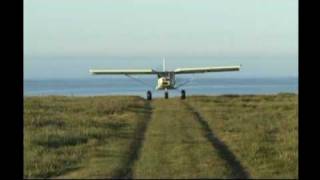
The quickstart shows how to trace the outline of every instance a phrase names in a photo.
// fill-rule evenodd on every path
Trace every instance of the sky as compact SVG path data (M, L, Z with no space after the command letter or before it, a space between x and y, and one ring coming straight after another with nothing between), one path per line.
M157 68L161 66L163 57L167 59L168 68L174 69L179 67L205 66L242 64L243 69L238 73L218 73L213 76L230 77L277 77L298 76L298 0L292 0L198 0L62 0L24 0L24 79L43 78L60 78L89 77L88 69L93 67L98 68Z

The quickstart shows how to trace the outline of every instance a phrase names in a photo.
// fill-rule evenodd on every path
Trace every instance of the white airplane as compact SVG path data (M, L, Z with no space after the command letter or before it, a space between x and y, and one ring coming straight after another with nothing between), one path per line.
M165 90L165 99L167 99L169 95L168 94L168 89L177 89L186 84L191 81L189 81L185 82L179 85L176 85L176 81L175 76L177 74L190 74L199 73L214 72L235 71L239 71L241 66L242 65L232 66L215 66L209 67L187 68L180 68L176 69L173 71L167 71L165 67L165 59L163 59L163 71L157 71L153 69L90 69L89 72L94 75L125 75L132 78L130 75L150 75L152 74L157 75L158 79L157 85L155 89L158 90ZM185 90L181 89L181 99L185 99L186 95ZM150 90L148 90L147 93L147 99L150 100L152 99L152 94Z

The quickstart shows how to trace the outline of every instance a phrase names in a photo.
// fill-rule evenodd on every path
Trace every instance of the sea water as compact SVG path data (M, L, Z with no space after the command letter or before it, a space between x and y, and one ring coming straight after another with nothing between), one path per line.
M125 77L105 77L95 78L97 77L77 79L28 79L24 80L24 96L40 96L53 95L76 96L89 96L112 95L136 95L145 97L147 90L151 90L154 97L160 97L164 95L164 91L159 91L155 90L157 79L155 78L140 77L139 79L132 79ZM208 78L189 79L187 78L182 79L177 78L177 85L187 82L190 82L176 90L169 90L169 96L179 96L181 89L185 89L188 96L189 95L210 95L233 94L275 94L283 92L292 93L298 93L298 78L293 77L283 78Z

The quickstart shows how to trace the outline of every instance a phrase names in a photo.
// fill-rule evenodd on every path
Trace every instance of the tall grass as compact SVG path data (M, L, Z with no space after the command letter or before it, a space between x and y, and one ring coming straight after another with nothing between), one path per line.
M227 144L249 171L253 178L298 178L298 116L297 95L284 93L279 95L243 96L226 96L210 97L206 96L198 97L189 97L188 101L194 108L198 110L221 140Z
M130 145L134 138L136 129L139 123L143 121L147 112L140 110L145 108L146 103L142 98L136 97L68 97L51 96L47 97L26 97L24 100L24 177L40 177L45 178L63 175L67 177L91 177L93 176L112 177L114 172L121 169ZM87 167L91 162L97 160L106 164L103 171L97 172L99 169ZM98 160L100 156L105 157Z

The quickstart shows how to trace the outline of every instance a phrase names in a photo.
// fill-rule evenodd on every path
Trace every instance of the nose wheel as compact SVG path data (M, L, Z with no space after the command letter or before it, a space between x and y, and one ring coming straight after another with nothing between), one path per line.
M169 94L167 90L166 90L164 94L164 98L167 99L169 98Z
M152 95L151 91L147 91L147 100L152 100Z
M186 97L186 91L185 90L181 90L181 99L185 99Z

